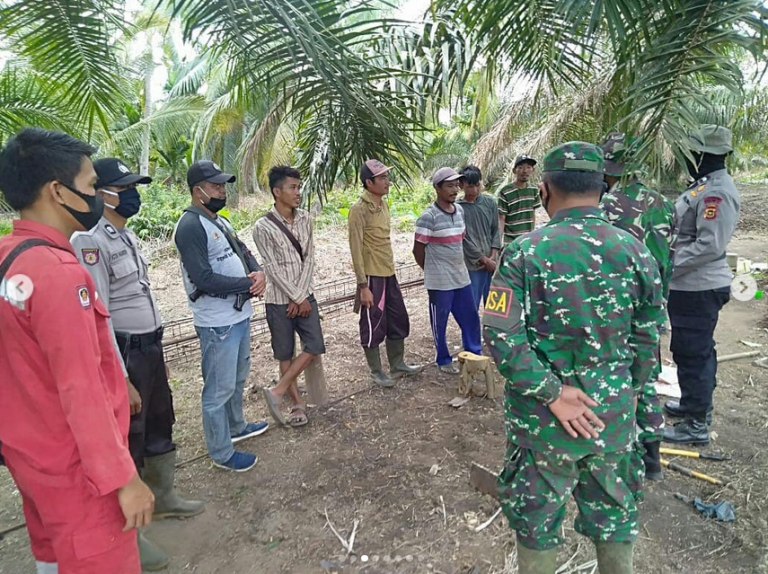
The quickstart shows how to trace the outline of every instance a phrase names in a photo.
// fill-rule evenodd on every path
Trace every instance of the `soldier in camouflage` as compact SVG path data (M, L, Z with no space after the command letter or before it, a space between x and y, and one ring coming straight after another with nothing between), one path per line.
M626 231L645 244L656 262L661 276L663 297L666 303L669 291L669 284L672 274L675 232L675 205L656 191L645 186L639 179L627 160L634 142L620 133L610 133L602 145L605 159L603 174L609 191L601 199L601 205L609 221L617 227ZM662 477L659 448L664 432L664 418L654 384L646 384L639 398L636 416L640 432L638 439L645 449L643 457L647 479L659 481ZM660 361L653 379L657 379L661 369Z
M633 545L638 532L637 503L642 488L643 468L636 445L635 402L644 385L653 378L663 302L659 272L648 250L628 233L611 225L598 205L602 187L603 153L596 145L574 141L554 148L543 160L543 180L539 189L543 205L552 219L545 227L519 238L504 250L483 315L484 334L505 383L505 422L508 444L504 468L499 477L499 496L511 527L517 531L519 573L524 574L554 574L567 501L573 493L579 509L575 530L595 541L600 571L605 574L631 574Z

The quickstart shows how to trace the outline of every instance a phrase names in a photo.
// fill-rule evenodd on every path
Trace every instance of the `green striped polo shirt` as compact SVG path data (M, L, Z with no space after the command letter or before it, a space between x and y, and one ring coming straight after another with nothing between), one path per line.
M504 243L509 243L519 236L534 229L534 210L540 206L539 190L535 187L517 188L513 183L503 187L499 192L498 201L498 212L504 216Z

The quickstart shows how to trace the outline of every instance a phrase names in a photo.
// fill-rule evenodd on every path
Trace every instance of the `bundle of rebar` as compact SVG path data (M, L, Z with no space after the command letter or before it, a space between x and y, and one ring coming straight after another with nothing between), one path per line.
M165 322L163 349L167 363L183 363L198 357L200 348L192 317ZM314 290L320 312L325 317L343 314L352 311L353 305L357 290L357 282L354 276L319 284ZM423 272L415 263L396 268L396 272L401 289L404 292L423 285ZM269 334L264 303L259 300L252 300L253 312L251 319L251 340L264 337Z

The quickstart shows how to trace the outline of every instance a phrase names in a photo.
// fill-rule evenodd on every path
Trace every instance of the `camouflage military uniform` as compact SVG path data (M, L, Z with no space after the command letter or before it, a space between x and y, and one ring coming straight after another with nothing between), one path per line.
M559 210L546 226L515 241L505 249L492 284L483 319L485 337L501 374L505 377L505 425L509 444L504 468L498 479L503 510L523 546L544 551L562 543L560 532L567 499L574 493L580 511L575 530L595 540L630 543L637 536L637 501L642 481L642 463L634 446L635 436L634 397L653 374L662 308L661 280L649 251L627 233L610 225L599 206ZM562 384L579 388L600 404L593 410L606 425L598 439L571 438L547 406L560 396ZM544 161L544 171L602 171L603 155L597 146L574 142L553 149Z
M675 205L656 191L647 187L635 177L631 176L626 183L618 182L602 198L601 205L611 224L630 233L647 247L657 264L661 275L662 291L665 301L668 295L673 266L675 231ZM639 397L636 415L640 433L638 439L641 443L660 441L663 437L664 419L654 384L645 384ZM627 177L632 171L626 166L624 154L626 150L624 134L609 134L602 148L605 154L604 174L616 177ZM661 370L661 365L658 361L652 380L657 380Z

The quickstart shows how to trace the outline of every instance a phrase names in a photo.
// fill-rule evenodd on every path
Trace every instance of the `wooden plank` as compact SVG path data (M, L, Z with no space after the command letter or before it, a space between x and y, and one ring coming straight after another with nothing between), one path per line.
M314 359L304 371L305 381L310 403L318 406L326 404L329 400L325 376L323 367L322 356L320 355Z
M482 466L473 462L470 469L470 484L475 488L484 494L489 495L498 500L497 485L497 474Z

